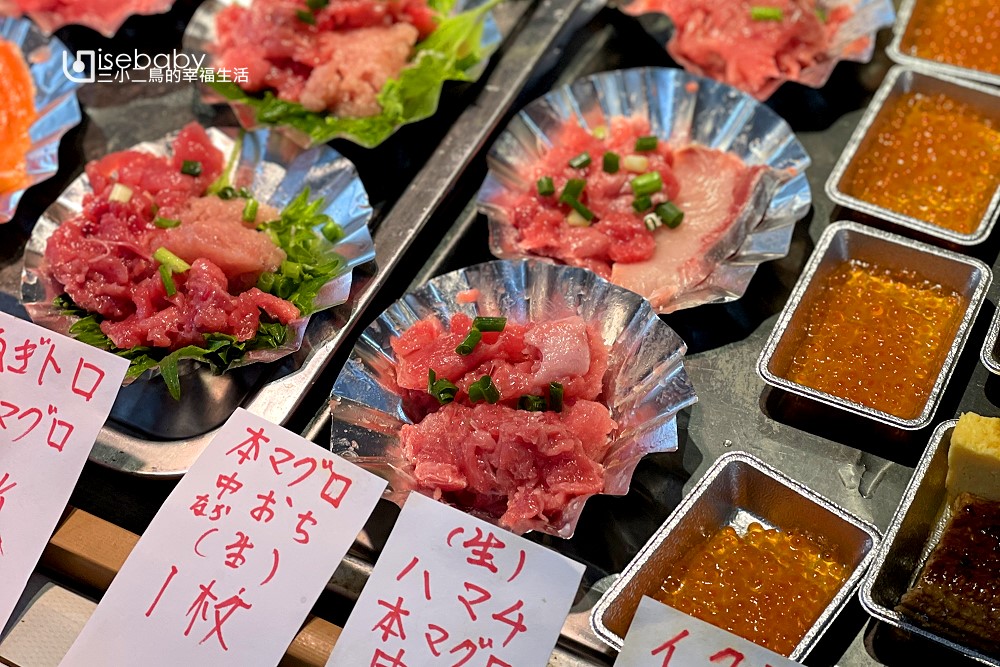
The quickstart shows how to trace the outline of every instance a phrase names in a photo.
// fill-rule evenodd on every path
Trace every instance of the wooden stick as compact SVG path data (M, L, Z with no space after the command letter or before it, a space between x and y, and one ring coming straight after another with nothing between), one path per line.
M41 560L42 565L79 585L103 592L107 589L138 541L139 536L84 511L72 508L66 514L44 550ZM318 617L310 616L297 634L280 663L280 667L324 667L341 632L341 628Z

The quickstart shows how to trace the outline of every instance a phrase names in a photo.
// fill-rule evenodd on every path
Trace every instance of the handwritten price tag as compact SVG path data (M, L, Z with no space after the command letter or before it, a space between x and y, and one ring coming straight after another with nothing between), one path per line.
M585 567L556 553L415 492L409 496L385 548L326 666L331 667L422 667L466 665L493 667L529 667L546 665L577 590Z
M128 366L129 361L0 312L0 628L6 623L67 503L100 430L108 416Z
M698 619L692 617L648 597L644 597L641 601L624 642L624 646L615 663L615 667L794 667L799 664L746 640Z
M240 409L230 418L168 498L122 568L61 665L140 665L144 667L188 665L276 665L373 509L386 482L282 428Z

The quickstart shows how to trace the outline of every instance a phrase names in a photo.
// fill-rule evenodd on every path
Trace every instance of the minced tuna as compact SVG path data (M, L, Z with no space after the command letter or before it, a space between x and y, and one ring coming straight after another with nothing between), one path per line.
M397 359L397 384L404 394L414 424L403 426L400 436L400 455L409 465L413 488L496 520L498 524L518 533L544 526L558 525L566 507L604 490L604 466L616 424L601 401L602 381L608 362L608 350L599 333L578 316L523 325L508 321L502 332L486 332L471 354L462 356L454 350L467 336L473 320L462 314L454 316L447 330L435 316L419 321L391 343ZM563 385L562 408L531 411L517 408L520 397L527 395L549 397L553 381ZM429 371L459 387L455 400L442 406L427 392ZM468 393L470 386L487 374L500 393L496 403L470 401Z
M205 343L204 333L224 333L246 341L256 334L262 314L286 325L300 315L295 305L252 287L261 273L276 270L286 255L269 237L242 220L244 199L224 200L204 193L221 172L224 158L200 125L192 122L181 131L174 142L171 158L135 151L117 152L89 164L85 168L94 192L84 196L82 211L56 229L45 248L46 271L79 306L102 317L101 329L117 347L125 349L143 345L172 349ZM192 266L189 270L172 274L176 293L169 296L153 253L164 247ZM262 204L257 211L258 220L276 218L275 210ZM197 162L201 170L197 176L181 173L185 161ZM153 223L156 218L181 221L176 227L164 228Z

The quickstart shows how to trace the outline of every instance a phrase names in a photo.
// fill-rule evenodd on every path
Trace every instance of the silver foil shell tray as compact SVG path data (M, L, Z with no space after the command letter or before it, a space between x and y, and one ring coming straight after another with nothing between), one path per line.
M492 146L487 157L489 172L477 197L477 205L489 220L491 254L500 258L538 257L523 250L504 206L499 202L506 192L523 192L535 185L522 176L523 166L536 161L555 141L559 130L568 122L578 122L585 129L610 125L611 117L647 117L653 134L676 145L695 143L734 154L747 164L771 166L770 187L761 187L741 216L743 241L733 255L718 258L717 266L703 282L656 307L662 313L709 303L726 303L743 296L759 264L788 254L795 223L807 213L813 201L805 173L811 159L789 126L775 113L749 95L723 84L673 68L639 68L594 74L557 89L530 103L514 117Z
M890 222L900 226L950 243L967 246L984 242L991 233L1000 214L1000 188L993 192L988 206L976 229L969 233L954 231L855 197L845 191L844 179L850 171L852 164L878 136L872 134L872 128L887 105L907 93L944 94L951 98L968 104L1000 123L1000 90L936 73L916 71L895 65L887 74L837 162L826 183L825 190L830 199L841 205Z
M393 304L365 330L333 386L331 450L390 480L385 497L401 505L408 494L408 463L393 455L401 425L411 422L395 380L395 356L390 342L419 320L434 314L446 327L454 314L505 316L516 322L542 321L576 314L597 327L610 350L608 368L602 382L602 397L618 427L612 434L612 446L605 460L605 494L627 494L634 469L643 455L677 449L676 412L698 400L682 364L686 346L676 333L658 318L644 298L613 285L589 271L531 260L489 262L439 276ZM564 537L571 536L586 498L579 498L564 514L558 526L539 522L532 529ZM480 297L473 303L458 303L456 294L478 288Z
M849 567L848 578L790 655L791 660L801 660L812 648L857 587L881 539L877 529L753 456L743 452L731 452L720 457L634 558L594 608L591 617L592 628L603 641L620 650L625 639L612 628L627 627L642 597L658 590L663 582L661 575L666 565L683 559L686 552L726 526L730 526L742 535L752 521L784 531L796 529L822 538L838 560Z
M914 430L922 428L931 422L955 365L965 345L992 279L992 269L979 260L860 224L848 222L836 222L825 230L783 309L763 349L757 365L758 374L770 385L901 429ZM805 331L806 319L815 284L844 262L853 259L871 262L885 268L914 270L921 276L953 290L962 296L965 310L933 387L920 414L912 418L904 418L788 380L785 375Z

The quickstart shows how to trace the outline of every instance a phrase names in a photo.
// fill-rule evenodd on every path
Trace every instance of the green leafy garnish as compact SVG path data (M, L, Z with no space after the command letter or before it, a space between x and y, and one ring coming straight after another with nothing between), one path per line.
M416 45L410 65L401 72L398 78L387 81L377 98L382 110L378 115L361 118L340 117L308 111L301 104L278 99L270 90L261 95L245 93L235 82L214 81L207 84L227 99L247 105L254 110L257 121L263 124L289 126L305 134L316 144L325 143L336 137L346 137L364 147L374 147L390 136L399 126L429 117L436 111L444 81L470 81L474 79L472 70L486 55L481 45L484 21L487 13L500 0L489 0L479 7L449 16L456 0L437 0L429 3L441 18L435 30L425 39Z
M480 379L470 385L468 391L469 400L474 403L482 401L492 404L498 402L501 396L498 388L492 382L490 375L483 375Z
M446 379L437 379L436 374L431 368L428 372L428 392L437 399L439 403L443 405L453 401L458 391L458 387Z

